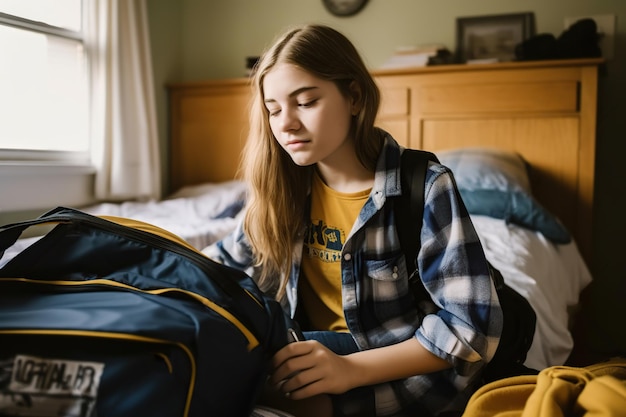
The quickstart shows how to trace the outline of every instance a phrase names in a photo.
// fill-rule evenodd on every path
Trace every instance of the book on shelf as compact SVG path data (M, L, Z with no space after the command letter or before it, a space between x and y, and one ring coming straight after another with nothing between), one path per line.
M420 67L434 64L451 55L448 49L444 46L440 44L431 44L427 45L423 45L399 47L395 49L394 53L385 61L381 67L383 69L392 69L401 68Z
M497 58L482 58L478 59L470 59L466 61L466 64L488 64L500 62L501 61Z

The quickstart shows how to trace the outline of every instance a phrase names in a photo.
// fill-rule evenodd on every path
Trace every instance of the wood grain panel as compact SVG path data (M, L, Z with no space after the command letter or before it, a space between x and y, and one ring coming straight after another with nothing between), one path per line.
M405 86L395 87L381 90L381 104L379 114L380 117L395 116L408 116L409 112L409 107L410 89Z
M414 100L416 104L416 111L425 115L459 113L473 114L478 113L499 113L515 111L520 112L552 112L577 111L577 82L554 82L512 83L487 83L484 79L482 83L462 85L428 85L417 88L413 91L418 97Z
M401 119L383 118L376 121L376 126L386 131L401 145L405 147L409 147L410 125L408 119Z
M244 85L225 89L218 87L214 88L184 89L173 92L171 97L172 109L172 134L170 167L171 173L170 190L173 191L183 186L208 182L225 181L236 177L240 161L240 157L248 131L248 118L249 90Z

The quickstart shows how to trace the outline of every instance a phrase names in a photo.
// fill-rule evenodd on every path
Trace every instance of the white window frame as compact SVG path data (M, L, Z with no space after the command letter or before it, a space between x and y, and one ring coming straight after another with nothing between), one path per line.
M0 148L0 193L3 197L0 207L0 223L4 223L3 217L15 218L15 213L20 211L45 210L61 205L78 207L94 203L94 195L93 188L95 168L91 163L91 157L89 152L34 150L20 150ZM49 25L0 12L0 24L75 40L84 41L82 32Z

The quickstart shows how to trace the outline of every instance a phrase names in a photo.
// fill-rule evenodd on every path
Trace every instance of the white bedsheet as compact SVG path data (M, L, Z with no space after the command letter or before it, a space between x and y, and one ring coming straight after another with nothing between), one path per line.
M548 366L561 365L566 361L573 347L573 341L570 329L570 318L578 303L580 291L593 280L591 275L581 256L575 243L560 245L553 244L541 234L527 229L507 224L502 220L484 216L472 216L472 220L481 240L488 260L502 273L506 283L525 297L536 312L537 322L534 338L525 365L540 370Z
M119 204L101 204L83 209L89 213L99 215L106 215L136 219L165 229L181 237L196 248L201 249L220 239L231 231L239 220L241 204L245 196L245 184L240 181L231 181L223 183L205 184L183 188L162 201L136 202L126 202Z
M109 202L80 209L91 214L131 218L155 225L171 232L186 240L190 244L200 250L220 239L231 231L239 221L241 204L245 196L245 184L240 181L230 181L222 183L205 184L183 188L162 201L126 202L115 204ZM14 256L38 240L38 236L21 239L8 249L0 260L0 268Z

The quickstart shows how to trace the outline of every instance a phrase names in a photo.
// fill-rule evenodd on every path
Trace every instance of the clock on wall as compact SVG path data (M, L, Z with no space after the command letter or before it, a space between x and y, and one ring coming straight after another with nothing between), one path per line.
M357 13L367 4L367 0L322 0L324 5L329 12L336 16L342 16L342 17L355 15Z

